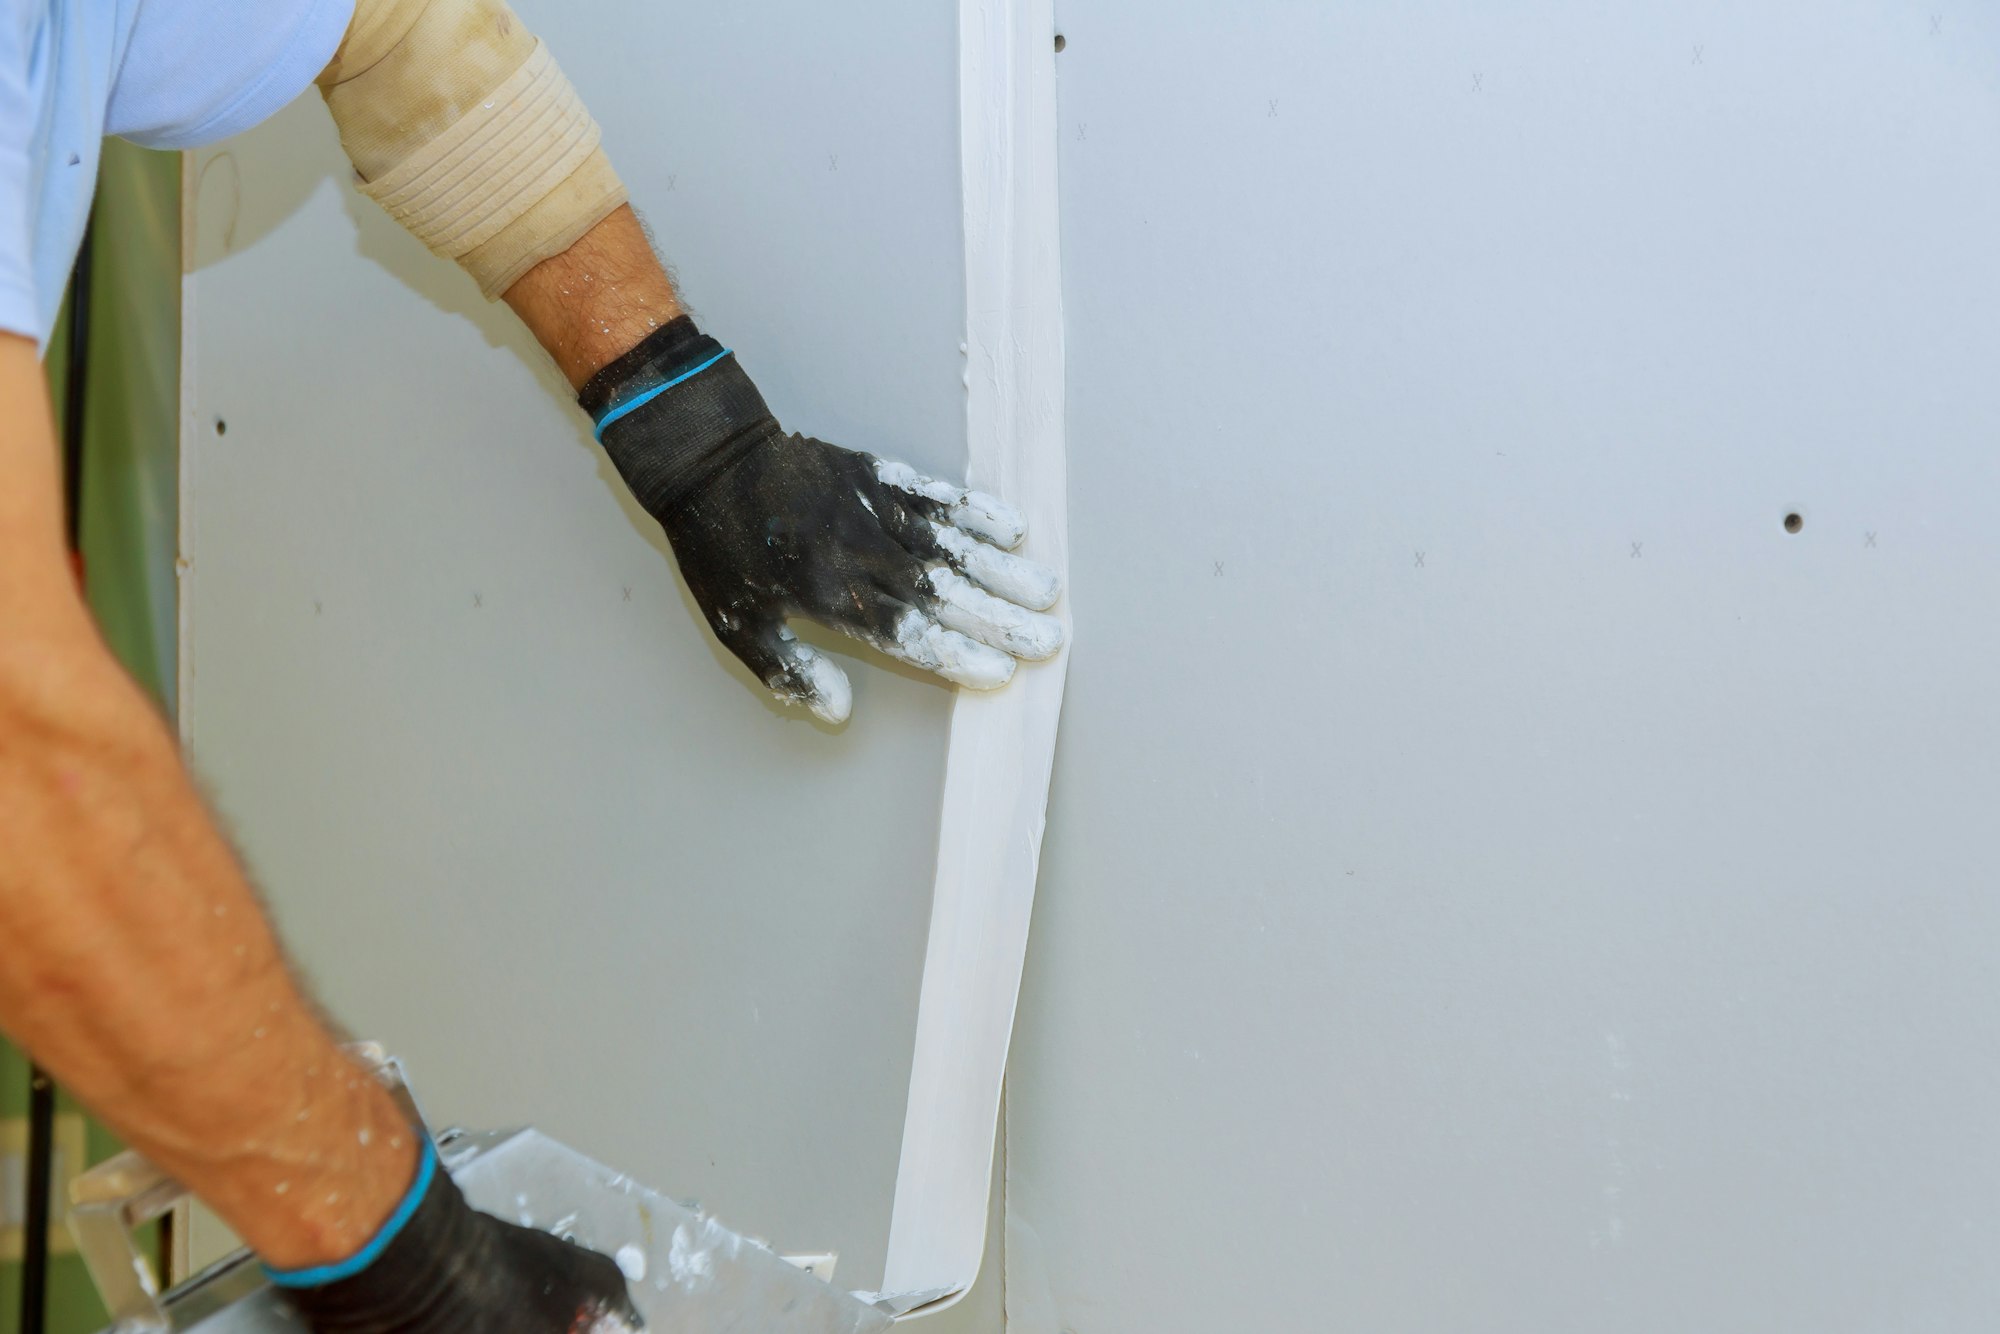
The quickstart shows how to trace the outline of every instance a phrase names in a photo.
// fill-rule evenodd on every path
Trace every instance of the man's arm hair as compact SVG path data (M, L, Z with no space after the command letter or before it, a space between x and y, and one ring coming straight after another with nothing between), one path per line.
M383 1088L343 1054L298 988L243 872L196 794L166 723L105 647L77 590L64 547L58 457L37 349L29 339L0 333L0 850L0 1028L125 1140L197 1193L271 1264L293 1268L343 1259L361 1247L396 1206L416 1171L416 1138Z
M504 300L554 359L574 389L579 388L600 369L684 312L667 271L651 247L650 238L631 208L621 205L567 250L536 265L506 291Z

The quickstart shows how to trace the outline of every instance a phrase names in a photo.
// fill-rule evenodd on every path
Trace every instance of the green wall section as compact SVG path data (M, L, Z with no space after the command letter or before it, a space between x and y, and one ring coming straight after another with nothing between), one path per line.
M99 190L94 244L90 379L86 421L83 540L91 603L110 645L134 675L171 709L174 660L180 253L178 154L152 152L107 140ZM47 1334L90 1334L108 1321L78 1258L63 1255L52 1261ZM0 1042L0 1117L24 1116L27 1103L27 1064L18 1052ZM20 1265L0 1263L0 1334L19 1334ZM60 412L67 334L65 326L51 341L47 365ZM118 1150L116 1139L92 1122L89 1147L93 1163Z
M109 643L127 668L170 710L174 691L176 591L180 275L179 154L143 150L116 140L106 142L94 250L94 289L83 530L91 602Z

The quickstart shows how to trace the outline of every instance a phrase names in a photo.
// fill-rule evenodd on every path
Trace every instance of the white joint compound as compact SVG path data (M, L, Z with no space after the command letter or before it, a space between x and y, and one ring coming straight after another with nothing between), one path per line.
M971 538L954 526L933 523L932 530L940 545L962 573L998 596L1034 610L1045 610L1054 605L1061 593L1062 579L1055 571Z
M954 701L929 937L883 1291L941 1310L973 1285L982 1263L1002 1081L1027 942L1066 666L1061 654L997 695L962 694ZM1050 569L1039 580L999 551L957 534L967 545L945 547L967 578L1026 607L1054 607L1067 563L1066 454L1057 182L1052 0L960 0L961 153L966 260L968 480L1020 503L1010 514L965 496L948 511L953 523L1007 545L1032 530L1034 555ZM1068 638L1068 607L1054 611Z
M1012 680L1016 665L1013 656L980 643L962 633L948 629L915 609L906 610L895 625L893 640L881 644L883 651L913 666L939 674L951 682L976 690L994 690Z
M839 725L847 720L852 710L852 686L843 669L825 654L799 641L789 628L780 629L781 653L807 683L812 693L807 703L813 713L830 724ZM781 693L777 698L790 699Z
M710 1281L713 1275L713 1260L707 1249L697 1244L697 1240L686 1226L682 1225L675 1230L668 1257L668 1278L671 1283L691 1290L696 1289Z
M876 472L879 480L887 485L946 506L949 522L965 531L1009 549L1023 541L1027 526L1025 515L1015 506L983 492L969 490L920 474L908 465L899 462L878 460Z
M983 591L957 572L944 567L931 570L926 577L939 599L938 619L946 626L993 647L1027 660L1044 660L1054 655L1064 643L1064 628L1058 619L1023 607Z

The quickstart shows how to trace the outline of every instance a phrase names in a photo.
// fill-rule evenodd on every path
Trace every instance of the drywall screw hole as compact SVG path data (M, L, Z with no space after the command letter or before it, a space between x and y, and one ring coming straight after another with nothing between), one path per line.
M1066 49L1066 37L1062 34L1058 33L1054 37L1053 43L1055 52L1060 53Z
M214 425L215 433L219 436L225 435L227 430L227 425L225 420L218 417L215 421Z
M1782 523L1787 533L1796 534L1801 531L1803 524L1802 516L1794 511L1786 515Z

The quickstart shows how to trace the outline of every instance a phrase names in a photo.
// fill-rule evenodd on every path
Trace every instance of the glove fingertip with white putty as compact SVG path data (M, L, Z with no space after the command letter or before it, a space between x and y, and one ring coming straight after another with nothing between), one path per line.
M598 372L578 395L612 461L643 508L662 524L684 577L718 639L778 696L804 704L825 722L841 724L851 713L852 689L842 668L789 630L788 618L802 615L965 687L993 690L1011 680L1018 661L1050 658L1064 646L1064 625L1046 612L1061 596L1057 575L1010 552L1026 535L1023 514L1001 500L921 475L907 466L782 430L734 356L682 315Z

